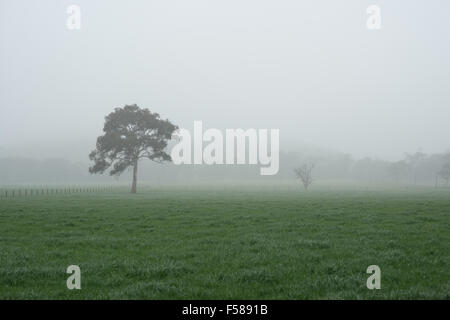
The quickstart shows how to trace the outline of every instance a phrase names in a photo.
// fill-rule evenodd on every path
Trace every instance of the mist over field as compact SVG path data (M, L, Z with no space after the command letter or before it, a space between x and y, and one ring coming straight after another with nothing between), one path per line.
M279 179L294 179L292 171L304 158L317 163L315 174L320 179L351 179L365 174L389 180L389 163L405 159L405 153L424 152L430 157L419 179L432 184L443 162L437 158L449 151L450 85L450 46L447 40L450 21L446 16L450 5L444 1L399 1L383 3L382 29L370 32L365 26L369 1L347 1L345 6L335 1L159 1L109 2L76 1L81 9L81 30L70 31L66 26L68 1L29 2L20 0L1 2L0 43L0 183L71 181L109 181L107 177L90 176L88 154L95 146L96 137L101 134L105 116L115 108L134 103L158 113L180 127L191 128L195 120L203 121L205 128L280 129L280 164ZM261 179L252 168L174 168L169 163L160 167L145 162L138 174L145 180L195 182L195 177L213 180L240 178ZM405 172L401 180L410 180Z
M0 299L57 299L256 300L359 299L450 299L450 124L450 2L443 0L345 0L300 1L296 0L56 0L50 1L0 0ZM193 315L166 304L164 314L171 318ZM268 302L265 310L271 319L277 315ZM152 305L145 312L155 312Z

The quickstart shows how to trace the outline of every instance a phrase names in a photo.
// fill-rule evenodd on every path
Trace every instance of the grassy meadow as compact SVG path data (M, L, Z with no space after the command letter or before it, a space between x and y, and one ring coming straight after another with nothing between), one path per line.
M230 187L219 188L145 187L134 196L124 189L92 193L44 195L0 199L0 299L450 299L450 190L427 188L354 190L347 188L329 190L320 188L303 191L298 188ZM81 290L68 290L66 268L74 264L81 267ZM381 290L368 290L366 268L374 264L381 267Z

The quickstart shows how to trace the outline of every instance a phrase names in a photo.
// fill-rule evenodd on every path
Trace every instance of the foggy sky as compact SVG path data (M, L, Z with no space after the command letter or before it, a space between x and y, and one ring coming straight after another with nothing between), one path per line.
M444 0L412 1L258 0L109 1L103 0L42 1L0 0L0 156L25 155L32 157L57 156L85 160L103 126L104 116L117 107L134 103L159 113L181 127L191 128L194 120L202 120L205 128L280 128L281 147L294 149L303 144L350 153L358 157L367 156L394 159L420 148L425 152L443 152L450 149L450 41L450 3ZM382 12L382 29L374 31L366 28L366 8L372 4L380 5ZM81 30L71 31L66 28L66 7L75 3L81 7Z

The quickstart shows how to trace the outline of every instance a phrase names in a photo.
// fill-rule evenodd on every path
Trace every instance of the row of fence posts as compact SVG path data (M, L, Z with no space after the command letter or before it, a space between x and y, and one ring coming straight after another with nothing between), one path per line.
M42 188L20 189L7 189L0 193L4 198L21 197L33 196L42 195L49 195L83 193L90 193L106 191L113 191L114 187L110 186L102 186L98 187L77 187L55 188Z

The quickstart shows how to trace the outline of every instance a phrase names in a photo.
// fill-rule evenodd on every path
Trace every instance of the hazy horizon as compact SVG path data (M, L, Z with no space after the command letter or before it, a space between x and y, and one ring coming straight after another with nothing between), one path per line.
M449 150L450 120L450 48L446 33L450 30L449 3L437 0L424 2L348 1L344 7L335 1L312 1L305 3L294 1L136 1L129 3L118 1L52 1L45 2L2 1L0 7L0 155L36 158L56 157L85 162L103 128L104 117L115 108L134 103L158 113L179 126L191 128L194 120L202 120L206 128L280 128L281 150L296 150L305 146L351 154L356 158L369 157L398 160L407 152L441 153ZM366 8L373 3L382 8L382 29L373 31L366 28ZM81 30L69 31L66 26L66 8L73 3L81 7Z

